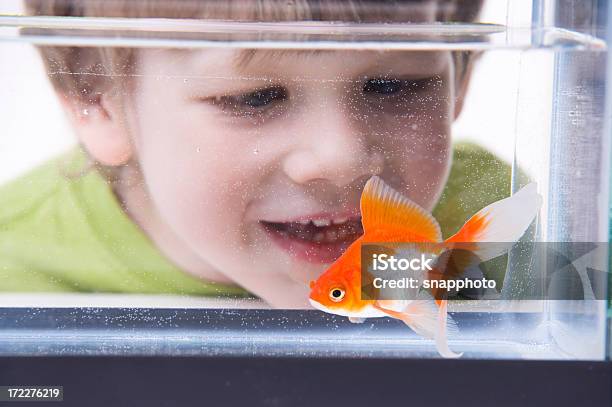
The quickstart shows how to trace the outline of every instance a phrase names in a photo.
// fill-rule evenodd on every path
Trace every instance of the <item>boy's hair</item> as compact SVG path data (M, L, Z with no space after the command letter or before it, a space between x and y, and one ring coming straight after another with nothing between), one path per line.
M62 16L207 19L241 21L330 21L384 23L411 21L414 11L422 7L436 7L436 21L470 22L476 19L484 0L440 0L436 1L410 0L381 1L371 0L25 0L28 14L38 16ZM79 100L84 104L95 103L100 94L123 87L122 81L129 77L134 68L134 48L105 47L41 46L40 50L50 79L56 91L73 100ZM459 79L465 74L472 52L454 51L453 55Z

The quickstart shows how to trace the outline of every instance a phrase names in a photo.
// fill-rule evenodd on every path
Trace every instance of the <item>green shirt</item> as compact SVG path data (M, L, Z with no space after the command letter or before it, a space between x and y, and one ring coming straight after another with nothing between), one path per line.
M242 288L203 281L182 271L161 254L149 238L125 214L106 180L94 169L82 176L70 177L65 174L82 168L85 156L81 148L75 148L20 177L0 187L0 291L15 292L63 292L68 291L197 295L208 296L247 296L247 292ZM454 150L454 158L449 180L434 214L441 224L443 234L447 236L457 231L467 218L487 204L508 196L510 189L510 167L486 151L472 144L458 144Z

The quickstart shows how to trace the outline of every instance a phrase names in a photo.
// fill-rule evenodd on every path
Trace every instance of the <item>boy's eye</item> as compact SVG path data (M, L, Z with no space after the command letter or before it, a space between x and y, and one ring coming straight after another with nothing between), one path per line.
M285 88L276 86L258 90L240 95L228 96L224 96L219 98L223 103L237 110L257 110L265 108L274 103L280 101L287 99L287 93Z
M240 118L247 118L257 120L269 119L283 113L284 110L282 102L288 99L288 93L285 87L279 86L272 86L245 93L233 95L228 95L204 98L199 98L198 100L210 103L218 108L223 112L229 115Z
M364 93L375 93L385 95L391 94L399 92L402 88L402 81L395 79L371 79L366 82L363 89Z
M286 92L284 88L280 87L273 87L271 88L267 88L262 90L258 90L247 94L241 95L238 98L241 104L245 105L252 108L258 108L266 106L276 101L286 99Z
M362 91L367 94L380 95L382 96L387 95L393 95L405 91L416 93L420 92L428 88L430 84L435 83L435 77L428 78L413 80L402 80L394 78L386 79L388 78L377 78L369 79L365 84Z

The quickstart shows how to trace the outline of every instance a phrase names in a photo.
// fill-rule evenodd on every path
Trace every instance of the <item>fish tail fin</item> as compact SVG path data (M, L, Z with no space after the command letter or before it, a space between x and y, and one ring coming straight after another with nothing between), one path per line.
M542 197L537 191L537 183L530 183L511 196L488 205L471 217L457 233L446 240L445 243L473 243L470 248L482 261L489 260L502 254L509 249L510 245L519 240L533 221L538 213L542 204ZM483 242L502 243L495 245L479 245Z

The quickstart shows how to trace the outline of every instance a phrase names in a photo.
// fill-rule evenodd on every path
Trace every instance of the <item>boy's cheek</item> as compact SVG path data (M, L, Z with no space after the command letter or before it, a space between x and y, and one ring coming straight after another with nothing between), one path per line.
M238 177L243 172L230 168L220 168L214 160L187 158L173 161L162 167L154 161L144 165L144 176L153 202L160 212L165 221L171 225L180 225L180 232L190 239L198 240L213 235L215 239L231 244L238 243L245 229L243 215L248 202L247 197L253 193L247 179Z
M402 179L401 184L405 185L405 193L416 202L426 208L433 208L447 180L451 162L451 135L450 122L441 121L431 121L421 126L415 128L408 125L411 130L406 132L396 130L388 134L393 134L393 141L385 145L388 169L393 175L398 176Z
M177 119L173 125L173 113L164 117L152 118L147 122L143 121L143 140L139 157L144 180L154 205L164 220L183 238L207 247L213 245L212 241L224 243L214 250L219 250L224 246L234 246L239 245L246 228L243 217L249 198L256 194L257 178L262 171L254 159L260 159L263 154L254 155L248 136L234 134L221 126L216 126L214 121L201 116Z

